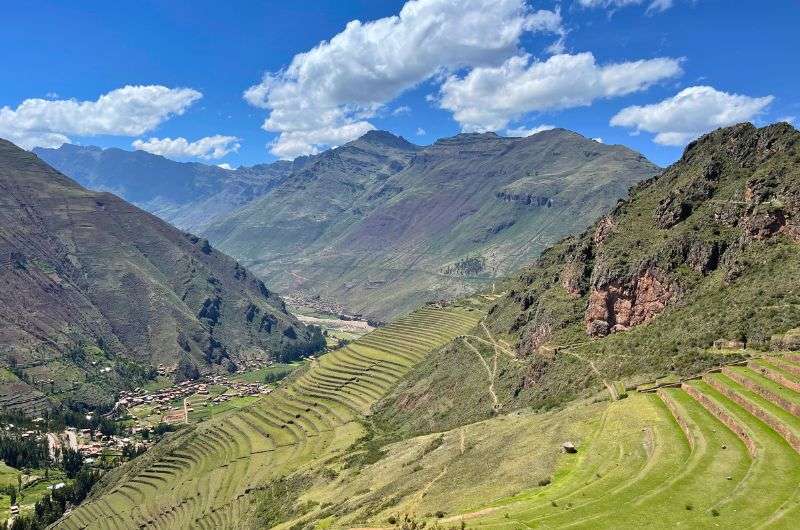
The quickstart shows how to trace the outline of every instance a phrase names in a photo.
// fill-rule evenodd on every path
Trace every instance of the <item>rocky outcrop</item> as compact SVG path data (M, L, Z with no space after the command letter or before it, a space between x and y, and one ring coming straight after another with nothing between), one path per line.
M694 210L704 201L708 199L713 195L722 171L722 164L717 160L712 159L702 170L699 175L680 187L672 191L664 198L660 202L654 213L654 221L659 228L666 229L670 228L689 217Z
M626 330L634 326L648 321L663 311L666 306L675 295L675 289L664 280L664 274L656 269L648 269L631 282L610 282L604 285L592 287L585 316L586 330L590 336L604 336L612 332Z
M505 202L514 202L534 207L544 207L551 208L554 204L553 199L550 197L527 193L516 193L503 190L496 194L497 198Z
M598 246L603 244L608 238L614 230L615 226L613 219L609 216L605 216L597 222L592 240L594 244Z

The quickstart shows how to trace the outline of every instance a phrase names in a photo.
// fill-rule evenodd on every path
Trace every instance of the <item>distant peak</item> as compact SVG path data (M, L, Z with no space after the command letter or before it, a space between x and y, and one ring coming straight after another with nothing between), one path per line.
M414 149L418 147L409 142L401 136L397 136L389 132L381 130L371 130L366 133L356 140L356 142L362 142L374 145L383 145L403 150Z
M47 148L37 147L33 149L34 152L39 151L51 151L74 152L78 152L82 151L89 152L101 152L104 150L100 147L91 145L85 146L67 143L63 143L60 147L56 148Z

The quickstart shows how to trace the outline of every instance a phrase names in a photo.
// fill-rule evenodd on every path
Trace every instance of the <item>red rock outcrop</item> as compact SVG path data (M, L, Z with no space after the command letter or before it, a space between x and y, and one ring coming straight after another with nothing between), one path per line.
M662 276L658 271L648 269L630 284L614 283L599 287L592 287L585 316L587 333L592 336L603 336L615 331L626 330L634 326L645 322L662 312L675 293L673 288L661 280Z
M597 245L602 245L606 241L613 231L615 227L615 225L612 218L608 216L604 216L597 224L593 237L593 242Z
M571 297L576 298L580 298L583 294L580 284L582 274L584 270L584 266L574 261L566 264L561 273L561 284Z

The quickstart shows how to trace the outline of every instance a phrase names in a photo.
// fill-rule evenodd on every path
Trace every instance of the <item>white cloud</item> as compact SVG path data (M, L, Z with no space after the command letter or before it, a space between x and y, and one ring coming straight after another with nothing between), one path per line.
M530 32L544 32L562 36L561 15L556 11L533 11L524 0L411 0L404 5L398 15L370 22L350 21L343 31L306 52L297 54L285 70L265 74L261 82L245 90L244 97L251 105L269 110L263 129L280 134L270 146L273 153L284 158L316 152L324 147L352 139L373 127L368 121L380 108L406 90L454 69L497 65L518 52L521 35Z
M773 100L773 96L759 97L752 97L719 91L709 86L694 86L685 89L674 96L655 104L640 106L631 106L623 109L611 119L611 125L633 128L636 134L642 131L654 133L656 143L664 145L683 145L705 133L714 129L750 120L764 111Z
M563 54L553 56L545 61L539 61L526 54L512 57L499 66L476 67L463 77L450 75L441 87L440 107L450 111L465 131L502 130L510 121L530 112L563 109L590 105L595 99L621 96L643 90L655 83L681 74L680 59L662 58L610 64L603 66L597 64L592 53L587 52L574 55Z
M513 137L525 137L545 131L554 129L556 126L545 124L544 124L531 128L520 127L514 128L510 128L505 130L505 135Z
M595 8L599 7L615 9L620 8L647 3L649 4L647 11L649 13L665 11L673 6L675 0L578 0L579 4L584 7Z
M796 116L785 116L780 118L776 121L781 122L785 122L794 125L796 121Z
M282 159L291 159L306 154L317 154L324 148L338 146L358 138L367 132L376 128L368 122L361 121L356 123L336 124L331 123L328 127L323 127L317 130L297 130L284 132L274 141L268 145L272 153Z
M596 138L592 138L592 140L598 143L604 143L604 141L602 137L594 137Z
M233 170L234 168L228 163L221 163L216 166L226 170Z
M390 113L394 116L396 116L405 114L409 114L411 112L411 108L408 106L404 105L396 108Z
M46 147L57 147L70 140L68 136L110 135L136 136L151 130L172 116L183 114L188 107L202 97L202 93L186 88L173 89L156 85L144 86L125 86L102 95L95 101L28 99L24 101L15 109L5 106L0 109L0 137L4 137L27 149L37 146Z
M427 134L426 130L424 128L420 127L419 127L416 132L416 135L419 136L423 136Z
M145 141L136 139L131 145L136 149L171 158L179 159L196 157L204 159L219 159L232 152L236 152L240 147L239 138L232 136L216 135L202 138L190 143L186 138L181 137L173 138L158 138L152 137Z

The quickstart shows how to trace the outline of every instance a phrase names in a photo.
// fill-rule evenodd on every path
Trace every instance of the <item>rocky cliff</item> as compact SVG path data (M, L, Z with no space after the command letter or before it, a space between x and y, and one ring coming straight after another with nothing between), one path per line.
M297 355L314 347L312 333L286 311L283 301L236 261L214 249L207 240L180 231L111 194L88 191L44 163L38 157L0 139L0 351L0 362L5 368L2 387L7 383L48 394L53 401L106 402L115 389L142 381L152 366L184 364L208 371L225 370L259 360Z

